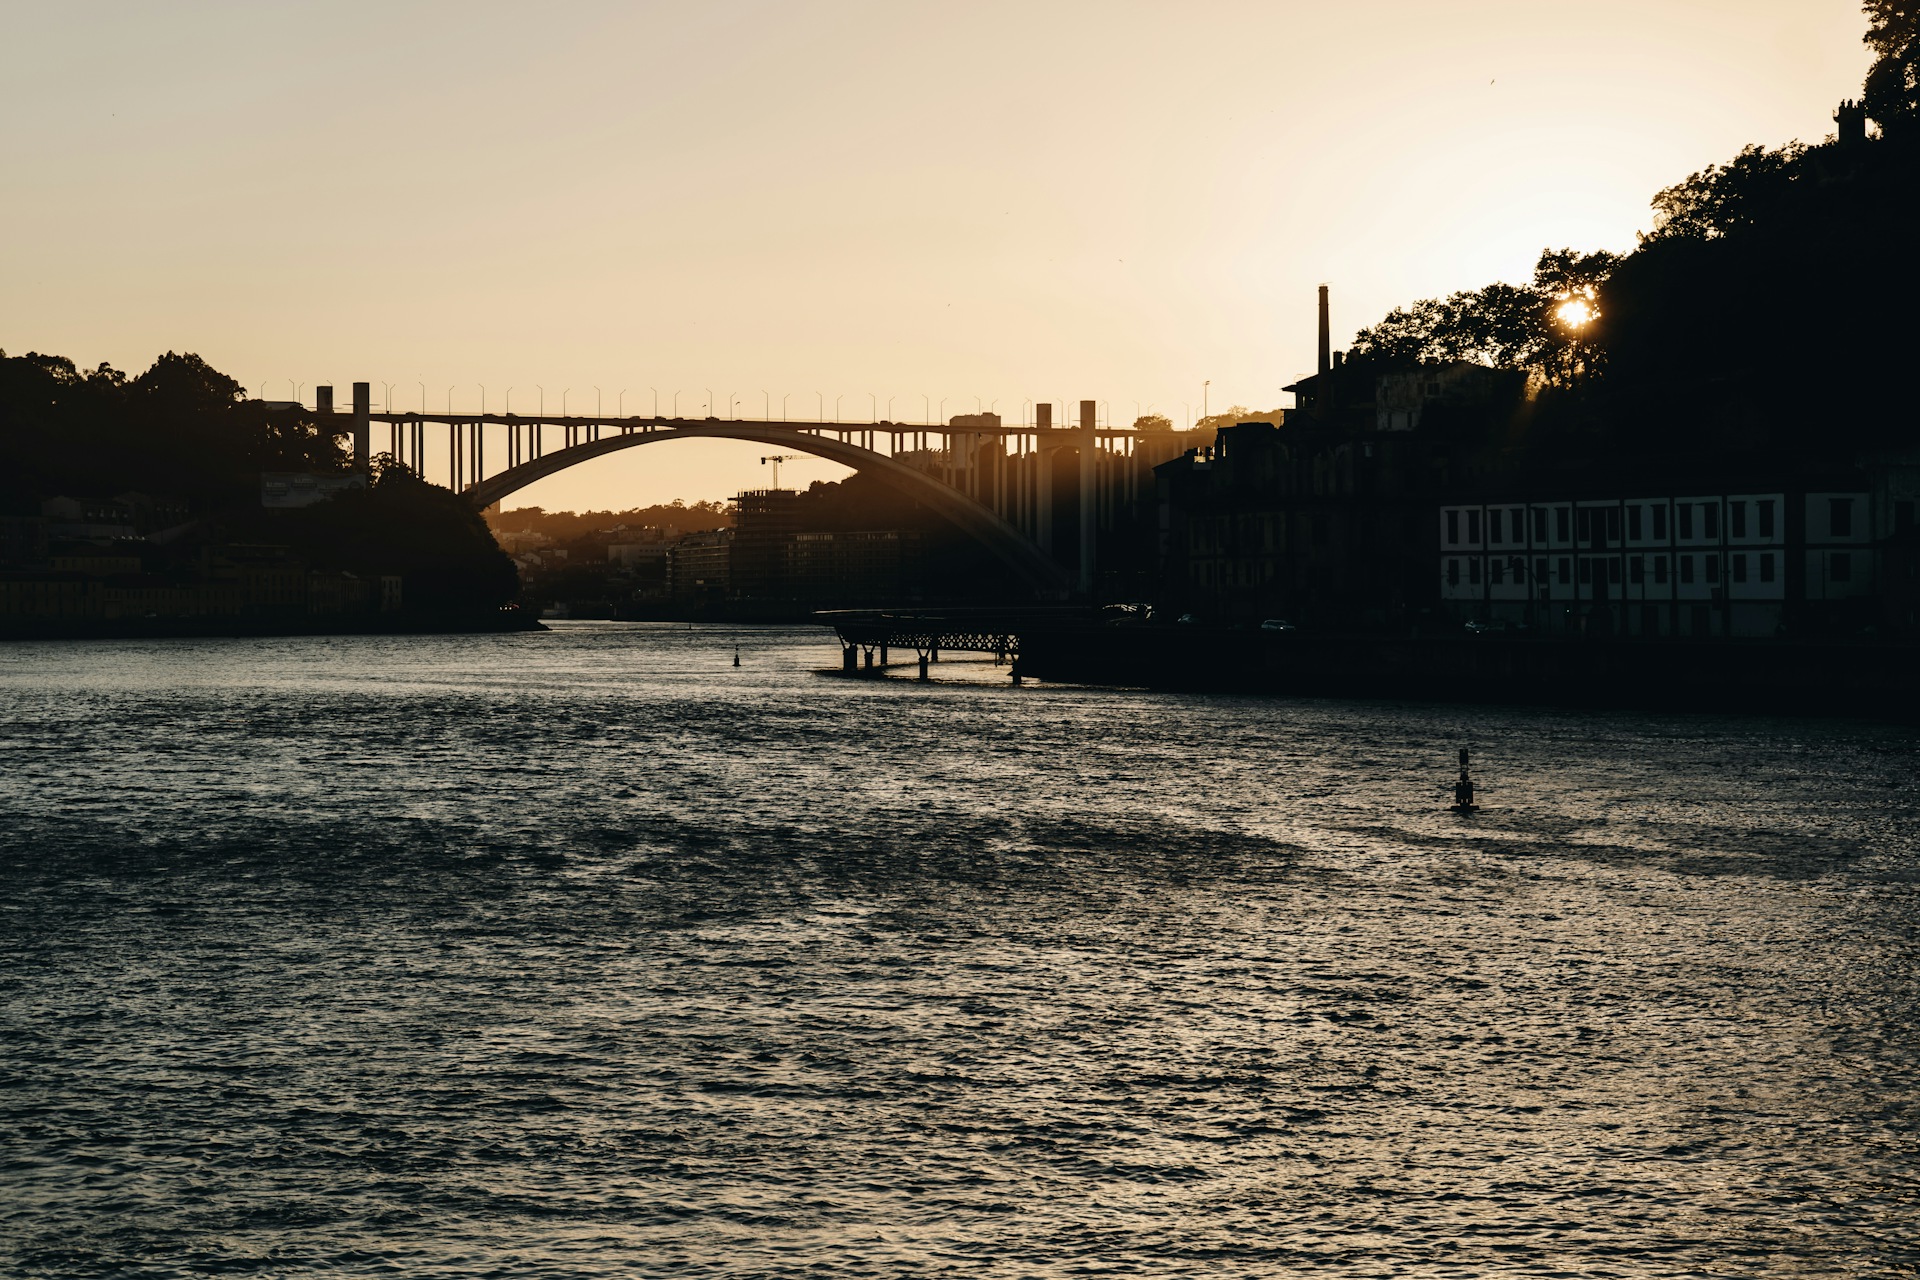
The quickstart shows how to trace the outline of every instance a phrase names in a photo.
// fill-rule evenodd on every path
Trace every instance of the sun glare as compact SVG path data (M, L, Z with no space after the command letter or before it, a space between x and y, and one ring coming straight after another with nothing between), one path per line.
M1594 307L1586 300L1581 298L1573 298L1560 304L1555 310L1555 315L1561 325L1571 330L1578 331L1590 324L1595 317Z

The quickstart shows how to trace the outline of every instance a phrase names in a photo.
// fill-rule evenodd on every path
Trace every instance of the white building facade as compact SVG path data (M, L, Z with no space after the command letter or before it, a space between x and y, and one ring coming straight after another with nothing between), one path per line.
M1445 614L1453 620L1485 619L1557 634L1588 633L1642 637L1771 637L1782 634L1797 605L1871 600L1877 590L1876 525L1868 492L1735 493L1446 505L1439 509L1439 592Z

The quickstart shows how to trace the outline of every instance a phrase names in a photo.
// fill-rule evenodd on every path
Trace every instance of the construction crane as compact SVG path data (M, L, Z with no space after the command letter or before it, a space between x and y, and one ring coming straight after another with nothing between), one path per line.
M760 462L764 465L770 463L773 467L773 480L772 489L779 490L779 468L781 463L794 461L801 455L791 455L776 454L761 457Z

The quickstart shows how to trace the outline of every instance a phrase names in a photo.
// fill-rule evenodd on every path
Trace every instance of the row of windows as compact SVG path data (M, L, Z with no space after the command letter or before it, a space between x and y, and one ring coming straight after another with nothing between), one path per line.
M1531 516L1531 537L1534 542L1553 540L1589 542L1596 537L1619 542L1623 521L1627 540L1666 539L1669 535L1669 505L1664 503L1635 503L1620 507L1489 508L1485 513L1487 540L1495 543L1527 541L1527 518ZM1777 536L1776 502L1771 499L1732 500L1726 503L1728 534L1734 538ZM1682 539L1720 537L1720 502L1677 502L1671 505L1673 534ZM1481 541L1482 513L1477 509L1445 511L1446 539L1451 546L1460 544L1463 524L1467 543ZM1853 498L1830 499L1830 532L1835 536L1851 536Z
M1725 568L1731 581L1738 584L1750 582L1771 583L1778 579L1778 562L1775 552L1753 554L1735 553L1727 556ZM1672 556L1672 569L1678 582L1685 585L1701 581L1714 585L1721 581L1722 557L1717 554ZM1624 571L1629 583L1663 585L1669 583L1669 556L1625 556ZM1531 574L1535 583L1571 585L1575 575L1575 557L1537 558L1531 562ZM1529 575L1529 562L1522 557L1488 559L1486 573L1490 585L1525 584ZM1598 564L1606 582L1617 584L1622 581L1623 557L1578 557L1577 569L1580 584L1594 583ZM1831 582L1851 582L1852 556L1844 551L1829 554L1826 568ZM1473 586L1482 583L1482 562L1478 557L1465 560L1467 582ZM1459 586L1462 580L1461 558L1446 560L1446 579L1448 586Z

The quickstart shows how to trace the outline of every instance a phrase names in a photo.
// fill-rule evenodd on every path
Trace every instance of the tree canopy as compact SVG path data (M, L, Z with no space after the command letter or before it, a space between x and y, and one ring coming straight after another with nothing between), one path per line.
M0 496L16 502L59 493L99 496L135 489L184 497L204 507L234 500L251 489L260 470L338 471L349 464L341 436L302 409L276 409L244 399L240 385L193 354L166 353L134 379L106 364L84 371L68 358L34 353L10 358L0 351L0 446L10 461L0 482Z
M1755 460L1789 449L1833 456L1920 443L1904 382L1920 327L1910 300L1920 288L1920 264L1909 251L1920 235L1920 0L1866 0L1867 41L1877 55L1863 92L1865 112L1881 127L1878 139L1840 136L1819 145L1748 146L1724 164L1709 165L1653 196L1654 226L1628 255L1561 250L1542 254L1528 285L1495 284L1401 307L1355 337L1352 352L1377 369L1458 360L1529 372L1532 387L1551 391L1513 419L1513 429L1485 437L1505 447L1611 459L1682 454L1723 462L1741 453Z
M1463 360L1498 368L1536 373L1547 383L1569 383L1591 366L1594 355L1586 331L1598 314L1600 290L1620 259L1614 254L1563 249L1542 251L1531 282L1525 285L1499 283L1437 299L1424 300L1394 311L1373 327L1361 330L1352 341L1352 352L1388 367Z
M1865 0L1864 8L1871 22L1864 39L1876 55L1863 87L1863 107L1888 136L1910 131L1920 116L1920 0Z

